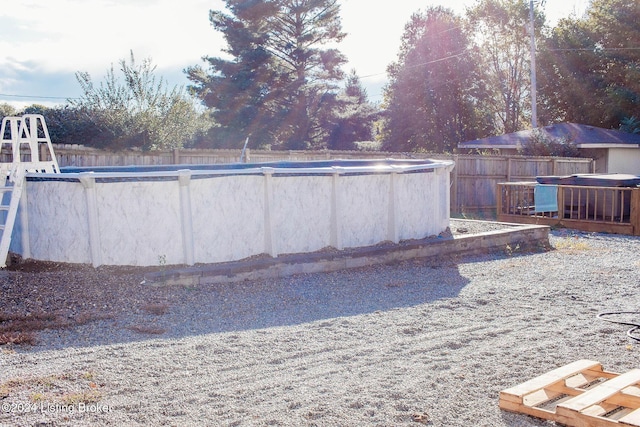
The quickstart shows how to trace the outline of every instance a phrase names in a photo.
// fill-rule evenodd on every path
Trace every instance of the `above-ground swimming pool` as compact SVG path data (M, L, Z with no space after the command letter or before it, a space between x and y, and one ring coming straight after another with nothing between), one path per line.
M216 165L188 165L93 168L62 168L60 174L28 173L10 250L24 258L49 261L103 265L124 265L147 266L228 262L263 254L275 257L281 254L314 252L329 247L339 249L370 246L385 241L398 242L409 239L421 239L445 231L449 224L449 173L454 166L451 161L385 159L381 160L345 160Z

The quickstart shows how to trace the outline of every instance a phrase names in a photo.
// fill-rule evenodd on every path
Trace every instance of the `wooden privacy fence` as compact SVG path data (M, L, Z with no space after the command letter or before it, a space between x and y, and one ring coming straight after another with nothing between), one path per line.
M578 173L590 173L594 171L594 163L593 159L575 158L471 155L453 154L387 152L373 151L338 151L334 150L312 151L296 150L282 151L252 150L247 149L244 155L244 161L249 162L328 160L335 159L408 158L430 158L442 160L453 160L456 164L451 175L451 212L469 212L485 210L495 210L497 205L497 184L502 182L525 181L534 180L536 176L555 175L570 175ZM240 162L242 149L180 149L145 152L137 150L130 150L114 152L95 149L77 145L53 144L60 167L73 166L79 167L184 164L215 164Z
M557 175L562 176L583 173L593 173L595 165L593 159L576 158L502 156L455 155L448 157L453 159L456 165L452 173L452 182L451 205L453 212L462 212L497 209L497 189L498 183L507 182L534 181L537 176L544 176Z

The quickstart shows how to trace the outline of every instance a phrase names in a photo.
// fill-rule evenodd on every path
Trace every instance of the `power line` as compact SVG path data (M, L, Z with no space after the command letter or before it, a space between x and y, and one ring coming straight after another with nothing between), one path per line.
M46 96L26 95L10 94L0 93L0 96L10 97L21 98L43 99L65 99L63 100L72 99L80 99L78 98L72 97L50 96Z
M410 68L414 68L439 62L459 57L464 55L468 53L468 50L464 49L462 52L445 57L432 60L403 67L405 69ZM388 73L385 72L377 73L358 77L361 79L383 75Z
M567 48L547 49L544 50L548 51L589 51L596 52L607 51L630 50L640 50L640 47L615 48L604 48L594 47L592 48Z

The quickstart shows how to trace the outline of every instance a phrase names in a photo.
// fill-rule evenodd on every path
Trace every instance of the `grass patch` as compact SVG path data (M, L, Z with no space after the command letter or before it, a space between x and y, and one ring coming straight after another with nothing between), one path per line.
M493 221L497 220L497 209L480 209L472 211L466 211L462 210L458 212L453 212L450 214L451 219L472 220Z
M0 399L9 399L17 401L24 401L28 399L31 403L41 403L71 405L98 403L104 395L101 390L105 385L95 383L96 373L92 371L84 372L55 374L38 377L12 379L0 384Z
M149 314L158 315L163 315L169 312L169 305L165 303L150 303L142 306L141 305L141 309L145 312Z
M77 405L81 403L89 404L99 402L103 395L99 391L93 390L89 390L91 391L86 391L66 393L60 396L59 399L60 403L67 405Z
M8 331L4 332L0 332L0 345L31 345L35 344L35 337L33 333L29 332Z
M14 315L6 313L0 313L0 345L9 344L21 344L32 345L36 342L34 332L46 329L60 324L61 320L57 319L55 315L48 313L40 313L25 315Z
M554 244L554 247L558 250L560 250L571 253L586 251L590 250L591 246L586 242L576 237L566 237L558 239Z
M46 329L60 329L87 324L92 321L101 320L112 318L110 315L96 314L88 312L84 312L72 318L55 313L42 312L23 315L4 313L0 313L0 345L15 344L33 345L36 341L35 337L35 333Z
M155 326L145 325L131 325L126 328L134 332L142 334L155 335L160 335L165 333L167 329L160 328Z

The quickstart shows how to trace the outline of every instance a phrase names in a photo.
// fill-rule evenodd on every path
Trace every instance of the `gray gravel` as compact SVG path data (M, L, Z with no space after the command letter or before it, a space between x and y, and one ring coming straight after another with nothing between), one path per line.
M139 284L142 276L137 270L69 268L5 272L1 278L3 311L34 312L51 309L71 322L67 328L39 331L35 346L0 346L0 424L13 426L52 425L188 425L385 426L416 425L415 416L434 426L542 426L550 423L497 409L498 392L556 367L583 358L601 361L607 370L624 371L637 366L640 346L625 335L627 327L596 320L596 313L607 310L639 310L640 238L559 230L551 232L551 251L524 253L515 248L479 256L456 258L438 264L425 260L332 273L304 275L270 281L212 285L189 288L155 288ZM451 232L474 233L477 223L454 223Z

